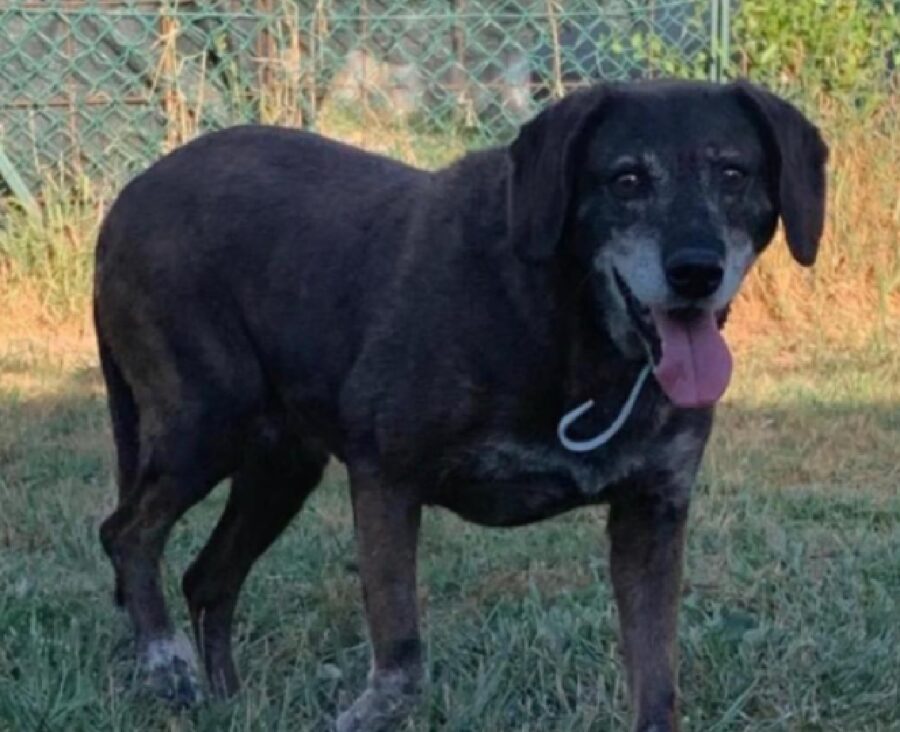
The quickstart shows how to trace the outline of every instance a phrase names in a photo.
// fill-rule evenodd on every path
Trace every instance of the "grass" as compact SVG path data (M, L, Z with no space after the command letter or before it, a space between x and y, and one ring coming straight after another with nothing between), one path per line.
M788 353L781 338L737 348L737 381L723 406L693 508L680 638L686 728L698 730L900 730L900 488L900 349L869 348L841 355L807 346ZM335 467L302 516L259 564L245 590L239 610L237 657L246 688L236 700L177 715L134 694L122 650L127 628L110 603L111 572L96 539L96 528L112 504L110 445L102 387L88 333L69 326L39 336L22 328L0 336L0 730L317 730L364 685L368 658L353 559L352 524L343 473ZM543 731L625 729L627 711L607 569L603 510L591 508L525 530L495 531L468 526L445 512L429 512L423 530L421 589L429 662L427 699L410 730ZM179 575L208 534L225 498L221 490L176 527L165 562L165 578L182 627L187 624L178 590Z
M893 107L846 124L821 109L833 149L828 224L819 266L801 273L778 243L766 254L741 296L728 334L737 354L737 379L723 405L693 506L680 639L685 721L690 730L900 731L900 294L900 130ZM110 604L112 574L96 539L97 526L113 505L110 442L88 311L92 245L107 201L102 189L84 185L74 192L48 185L41 219L11 209L0 231L0 482L0 732L78 730L318 730L363 687L368 665L344 475L334 468L302 516L257 566L239 608L237 658L246 686L237 700L176 715L135 695L122 649L127 629ZM624 729L628 714L606 565L603 510L596 508L514 532L473 528L442 512L429 513L423 529L421 586L430 683L425 703L409 730L548 732ZM463 149L466 141L425 135L393 122L361 127L338 110L324 110L321 125L331 134L425 166L435 166ZM164 575L182 627L187 627L178 589L179 574L206 538L225 499L221 490L176 527L167 555Z

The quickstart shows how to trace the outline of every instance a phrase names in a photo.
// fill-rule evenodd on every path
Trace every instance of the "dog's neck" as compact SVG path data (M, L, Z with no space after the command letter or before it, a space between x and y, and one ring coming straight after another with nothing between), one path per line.
M594 400L599 406L582 422L595 426L615 416L612 412L630 392L647 364L647 355L639 350L627 354L612 335L583 267L560 256L545 265L517 262L514 266L521 270L507 279L509 297L520 303L522 312L531 311L530 323L540 326L533 329L547 353L547 363L554 367L542 376L558 385L556 391L559 416L588 400ZM498 277L502 277L514 268L507 266L498 266ZM644 408L650 400L643 395L639 401ZM649 384L644 390L653 394L657 390Z
M584 287L578 295L576 302L562 314L565 324L562 330L564 342L560 344L564 354L563 389L567 405L590 399L601 399L608 394L626 394L648 362L642 355L637 358L625 354L609 333L602 315L592 301L589 288Z

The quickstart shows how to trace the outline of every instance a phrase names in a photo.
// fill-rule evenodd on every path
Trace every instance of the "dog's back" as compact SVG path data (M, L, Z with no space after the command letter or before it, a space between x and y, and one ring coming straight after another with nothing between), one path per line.
M97 251L95 314L102 347L129 361L119 365L139 391L142 381L171 384L170 399L177 400L183 378L181 362L203 371L222 401L233 402L238 394L250 411L252 401L263 399L263 381L277 380L280 369L309 376L300 380L310 402L334 402L341 378L350 367L363 332L378 311L369 304L389 281L405 243L403 233L416 209L409 201L430 184L430 174L309 133L261 126L245 126L207 135L170 154L132 181L116 200L102 227ZM171 368L171 375L145 372ZM267 374L260 372L259 361L267 363Z
M143 262L146 276L160 276L165 272L175 279L193 272L227 281L234 272L246 283L248 267L267 265L281 267L289 257L301 264L315 259L320 273L323 261L347 268L376 249L379 259L392 258L392 247L400 243L396 235L410 211L408 199L428 182L429 174L311 133L264 126L241 126L204 136L166 156L128 184L113 205L102 227L97 254L100 286L120 261L128 261L128 276L137 276ZM381 221L387 221L391 236L378 236Z

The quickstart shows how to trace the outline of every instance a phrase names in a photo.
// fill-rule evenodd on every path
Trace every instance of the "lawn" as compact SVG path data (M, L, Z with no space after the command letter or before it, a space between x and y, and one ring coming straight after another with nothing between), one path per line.
M680 634L683 712L687 730L900 730L900 348L894 338L847 351L781 335L742 336L736 333L737 379L723 405L694 500ZM247 584L239 609L237 659L246 685L238 698L179 715L141 697L131 684L126 625L111 604L112 574L97 540L97 526L112 505L111 452L103 392L88 328L70 324L63 327L15 327L0 332L0 730L14 732L55 730L318 730L363 687L368 664L345 477L336 465L303 514L259 564ZM488 530L467 525L445 512L430 511L423 526L421 586L429 681L425 703L409 729L499 732L626 729L628 709L616 639L616 620L607 573L604 510L592 508L521 530ZM165 576L182 628L187 622L178 589L180 573L205 539L224 501L221 489L176 527L165 561Z

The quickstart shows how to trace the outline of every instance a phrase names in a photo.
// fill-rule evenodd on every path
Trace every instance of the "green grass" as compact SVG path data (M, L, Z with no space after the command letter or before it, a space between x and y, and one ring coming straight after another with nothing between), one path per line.
M738 355L738 380L723 407L694 502L680 636L684 716L688 730L900 730L900 350L871 349L835 356L809 349L790 352L776 344ZM130 683L125 624L111 605L111 573L95 531L112 504L111 451L100 379L89 349L60 352L55 340L22 339L0 342L0 730L318 730L363 687L368 664L345 479L336 467L303 514L259 564L246 586L237 617L237 661L246 685L239 698L178 715L140 697ZM506 531L474 528L443 512L430 512L423 526L421 586L429 681L425 702L409 729L483 732L626 730L628 713L606 562L603 509L582 510L531 528ZM180 625L187 627L178 587L180 573L207 536L225 497L221 489L175 528L163 569Z

